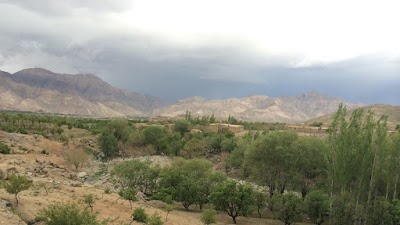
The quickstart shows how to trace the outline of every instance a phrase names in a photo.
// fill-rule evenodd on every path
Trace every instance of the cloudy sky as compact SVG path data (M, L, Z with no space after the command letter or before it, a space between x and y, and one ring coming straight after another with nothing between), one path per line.
M24 68L39 67L62 73L93 73L117 87L153 95L171 101L192 96L211 98L239 97L253 95L267 95L271 96L296 95L306 92L315 91L344 98L349 101L369 103L384 103L400 105L400 12L400 2L381 0L323 0L196 0L48 0L0 0L0 71L15 72Z

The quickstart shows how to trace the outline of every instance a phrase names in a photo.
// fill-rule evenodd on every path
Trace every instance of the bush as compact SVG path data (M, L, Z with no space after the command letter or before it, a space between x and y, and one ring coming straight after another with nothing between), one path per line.
M132 217L133 221L145 223L147 223L148 219L148 214L146 213L144 208L140 207L138 208L136 208L133 212Z
M59 203L55 203L40 211L38 216L36 218L37 221L43 221L47 225L69 225L74 224L97 225L102 224L96 220L96 215L92 214L87 210L81 210L76 204L72 203L65 204Z
M11 150L8 145L7 145L4 143L0 141L0 153L5 154L10 154Z
M209 225L215 223L216 223L216 217L217 211L213 209L208 209L204 211L203 212L201 215L201 220L204 224L205 225Z
M41 154L49 155L49 151L45 149L44 148L41 152Z
M148 219L147 225L162 225L165 223L162 220L160 215L156 212Z
M104 191L105 194L111 194L112 192L111 188L110 187L106 187L106 189Z
M305 200L306 207L305 208L306 212L313 223L319 225L323 224L329 212L329 196L321 191L317 190L313 191L311 191L307 196Z

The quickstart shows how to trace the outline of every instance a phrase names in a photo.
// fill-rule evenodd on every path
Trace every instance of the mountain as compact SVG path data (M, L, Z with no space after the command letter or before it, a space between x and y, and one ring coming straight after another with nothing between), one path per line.
M0 71L0 110L9 110L57 113L99 117L141 116L149 116L154 109L166 105L163 101L154 97L120 89L114 87L97 77L89 74L81 74L73 75L56 73L40 68L34 68L30 69L25 69L13 74Z
M366 112L370 110L374 112L374 117L377 121L382 115L387 115L388 117L388 126L389 130L394 130L399 123L400 125L400 106L395 106L380 104L373 104L375 105L370 105L362 107ZM321 122L326 124L330 124L332 121L333 113L322 116L314 118L307 121L306 122L307 124L311 124L315 122ZM355 109L349 109L346 117L350 118L351 114L353 113Z
M156 109L153 113L153 117L176 117L185 115L186 111L190 111L192 116L209 116L213 114L218 118L226 119L229 115L241 120L252 121L275 122L298 123L336 111L340 103L344 103L347 107L352 108L361 106L361 104L357 104L345 102L341 99L313 92L309 92L298 96L286 96L273 98L266 96L253 96L241 98L232 98L221 100L209 100L198 97L190 98L179 101L175 104L160 109Z

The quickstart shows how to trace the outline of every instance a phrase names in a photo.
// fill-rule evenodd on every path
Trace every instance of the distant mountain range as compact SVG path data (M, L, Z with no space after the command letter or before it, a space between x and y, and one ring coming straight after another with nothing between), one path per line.
M55 113L97 117L149 116L170 118L182 116L188 111L194 116L209 116L213 114L218 118L225 119L232 115L239 120L273 122L284 122L295 123L304 121L331 113L337 110L339 103L343 103L350 109L363 105L346 102L338 98L316 93L307 93L297 96L278 97L274 98L266 96L253 96L241 98L232 98L220 100L209 100L197 97L181 100L174 104L168 106L164 101L154 97L120 89L112 86L94 75L84 74L73 75L56 73L40 68L23 69L13 74L0 71L0 110L10 110Z
M36 68L25 69L13 74L0 71L0 109L5 110L11 110L56 113L100 117L142 116L149 116L153 110L166 105L164 101L154 97L124 90L116 88L107 83L94 75L84 74L71 75L54 73L44 69Z
M319 93L312 92L303 94L299 96L287 96L274 98L266 96L253 96L241 98L232 98L220 100L209 100L199 97L195 97L179 101L175 104L160 109L156 109L153 113L153 117L177 117L183 115L188 111L194 116L214 115L215 117L225 119L232 116L240 120L253 121L276 122L296 123L305 121L313 118L331 113L337 110L339 104L343 103L349 108L353 108L362 106L362 104L357 104L346 102L341 99L324 95Z

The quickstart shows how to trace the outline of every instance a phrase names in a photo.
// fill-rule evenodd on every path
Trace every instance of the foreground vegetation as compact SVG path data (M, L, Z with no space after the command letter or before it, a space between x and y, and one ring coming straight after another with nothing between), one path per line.
M50 138L59 139L65 129L79 128L88 130L98 137L98 145L102 155L101 160L106 161L116 157L128 155L126 149L135 148L142 150L149 154L167 155L176 158L171 164L163 167L155 165L148 161L124 160L111 169L111 174L122 198L130 202L137 200L136 194L140 191L149 198L163 201L168 205L169 211L173 211L173 203L180 203L185 210L193 210L197 207L205 212L202 217L204 224L215 223L215 209L224 212L232 218L232 222L236 223L236 218L242 216L263 217L262 211L268 210L275 219L279 219L283 224L288 225L303 221L307 217L313 223L319 225L324 224L347 225L357 224L373 225L377 224L396 225L400 223L399 179L400 137L399 132L387 133L387 117L383 116L379 120L375 120L372 112L367 112L361 109L354 111L348 120L346 107L340 106L334 117L326 138L314 136L300 136L295 133L283 130L269 129L250 131L238 137L228 129L221 127L215 132L205 129L209 123L215 122L213 117L198 118L192 119L188 113L184 119L176 121L172 124L161 124L133 126L142 121L114 120L102 120L15 114L0 114L0 125L3 130L24 133L41 133ZM55 205L43 211L42 216L49 217L46 213L57 212L72 212L95 221L90 211L74 210L75 205ZM157 216L140 215L140 210L132 215L133 220L149 221ZM0 152L10 153L9 147L1 143ZM219 161L219 171L214 170L215 166L210 160ZM241 123L230 117L226 122ZM262 124L252 124L252 127L263 127ZM76 170L82 164L75 164ZM17 199L18 192L12 192ZM11 186L11 178L6 185Z

